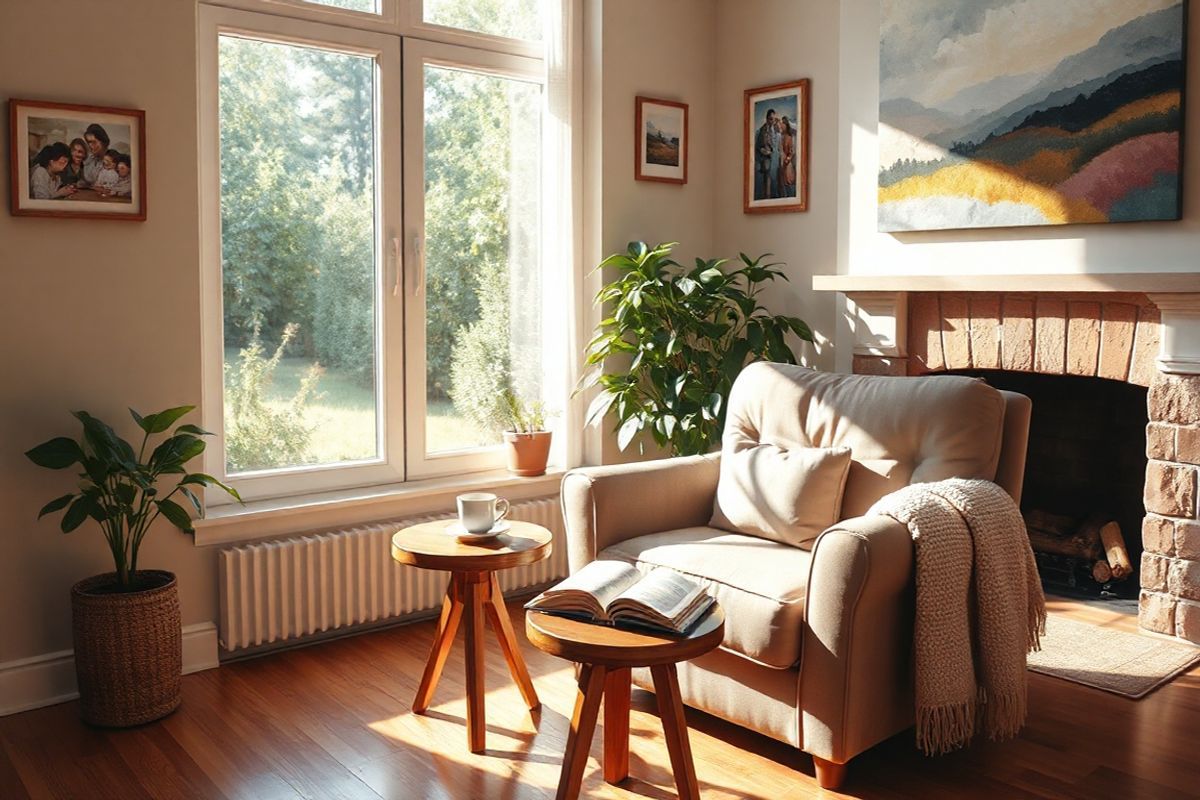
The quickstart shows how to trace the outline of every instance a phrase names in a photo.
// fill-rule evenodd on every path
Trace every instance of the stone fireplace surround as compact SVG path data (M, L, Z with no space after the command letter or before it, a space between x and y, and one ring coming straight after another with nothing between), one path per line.
M1198 504L1197 469L1200 464L1200 274L1161 273L1153 274L923 276L864 275L814 277L814 290L845 292L854 345L853 370L856 374L915 375L962 369L989 369L1104 378L1148 387L1147 468L1145 477L1139 624L1144 629L1200 644L1200 514Z

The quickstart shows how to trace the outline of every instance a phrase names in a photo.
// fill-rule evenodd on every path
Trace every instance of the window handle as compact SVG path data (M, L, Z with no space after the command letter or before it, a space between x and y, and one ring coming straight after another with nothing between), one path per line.
M399 237L393 237L391 240L391 251L390 255L392 274L392 296L398 296L400 291L401 275L401 241Z
M419 295L423 293L425 281L425 262L423 246L423 239L421 234L414 234L412 242L412 248L415 265L413 295Z

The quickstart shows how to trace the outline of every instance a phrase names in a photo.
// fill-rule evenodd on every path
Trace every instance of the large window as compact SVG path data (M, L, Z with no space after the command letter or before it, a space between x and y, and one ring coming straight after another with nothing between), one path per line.
M499 467L506 393L534 401L544 397L541 149L544 67L540 59L493 50L438 43L313 20L204 6L201 13L204 199L206 422L223 436L207 467L231 479L251 498L381 483ZM426 17L465 30L526 39L541 38L536 1L468 3L425 1ZM376 0L320 0L319 5L356 12L378 10ZM301 4L263 1L274 10Z
M462 452L500 442L505 396L508 391L528 400L542 396L541 366L540 137L541 84L536 81L536 66L512 56L497 56L469 68L464 48L413 42L407 49L406 160L413 172L407 185L406 214L420 241L425 292L412 300L411 346L423 341L423 368L409 369L410 391L424 398L424 425L414 427L409 449L411 471L441 474L462 467Z
M374 60L366 56L229 35L219 36L220 215L223 303L225 472L231 476L255 471L376 459L381 454L377 328Z

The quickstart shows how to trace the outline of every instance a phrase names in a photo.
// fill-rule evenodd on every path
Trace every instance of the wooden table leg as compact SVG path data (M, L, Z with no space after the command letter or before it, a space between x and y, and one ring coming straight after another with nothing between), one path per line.
M651 666L658 707L679 797L683 800L699 800L699 791L688 736L688 730L682 704L676 668L674 664Z
M606 676L603 696L604 714L604 749L603 753L604 777L608 783L616 784L625 779L629 772L629 751L631 676L629 668L608 669Z
M578 797L604 689L606 671L605 667L586 664L581 667L579 686L564 756L562 771L556 794L556 800L574 800Z
M505 605L497 574L494 572L490 574L487 591L488 596L484 606L505 658L510 672L530 710L538 708L540 704L532 679L521 655L514 630Z
M466 679L468 744L471 752L478 753L485 749L486 729L484 702L485 691L483 599L486 588L486 573L471 573L464 578L464 588L466 656Z
M461 582L457 573L452 573L443 604L432 648L413 703L413 712L421 715L428 709L434 691L454 640L464 608Z

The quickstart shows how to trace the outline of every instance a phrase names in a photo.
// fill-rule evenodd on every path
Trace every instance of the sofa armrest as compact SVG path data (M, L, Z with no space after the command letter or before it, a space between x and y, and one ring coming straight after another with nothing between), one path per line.
M597 553L610 545L641 535L680 528L706 525L711 516L719 472L719 455L710 455L674 458L626 464L573 469L564 476L561 488L561 500L567 536L569 564L572 573L596 558Z
M802 653L799 700L803 749L813 755L840 764L914 723L912 657L914 574L913 544L907 527L889 517L873 515L845 520L824 531L815 543L806 598L804 643Z

